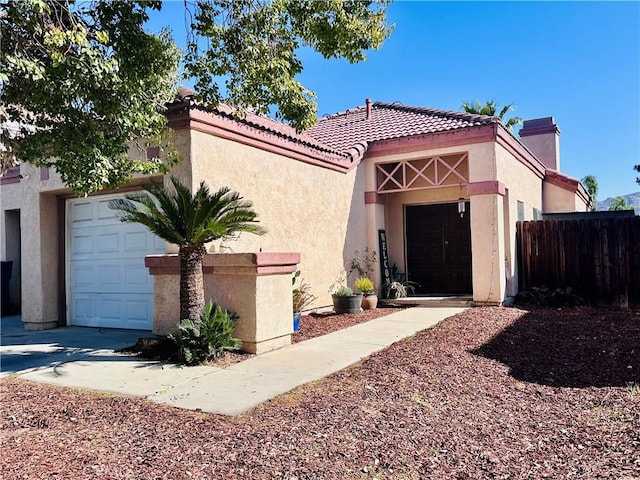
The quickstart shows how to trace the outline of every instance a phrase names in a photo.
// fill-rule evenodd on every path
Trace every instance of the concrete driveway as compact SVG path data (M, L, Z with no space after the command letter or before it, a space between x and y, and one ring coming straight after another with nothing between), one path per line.
M113 351L134 344L139 337L153 335L149 332L72 327L39 332L25 332L18 318L2 319L1 371L3 375L15 373L23 379L69 387L106 391L120 394L141 396L157 403L227 415L237 415L307 382L315 381L351 365L395 342L435 325L447 317L463 312L464 308L428 308L416 307L401 311L322 336L275 350L223 368L208 366L185 367L163 362L143 360Z
M153 337L152 333L148 331L126 330L79 327L66 327L41 331L28 331L24 329L20 316L10 316L1 318L0 329L0 376L15 374L22 374L33 371L55 367L64 363L72 361L98 359L103 361L110 355L121 360L122 356L112 353L116 350L134 345L139 337Z

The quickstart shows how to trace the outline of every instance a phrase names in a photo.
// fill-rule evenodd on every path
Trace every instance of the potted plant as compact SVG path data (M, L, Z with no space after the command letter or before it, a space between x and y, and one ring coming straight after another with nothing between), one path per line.
M311 286L302 279L301 279L298 287L295 286L297 280L301 273L298 269L295 273L292 279L292 286L294 287L292 290L293 312L293 331L295 332L299 331L301 312L318 298L310 293Z
M372 280L366 277L360 277L355 280L354 287L363 294L362 305L363 310L375 309L377 306L378 298Z
M413 292L415 289L414 285L418 285L417 283L409 281L393 281L384 285L383 286L384 294L386 299L394 299L407 297L409 291Z
M357 249L354 253L354 256L349 266L349 275L356 271L359 277L365 277L370 278L373 274L377 259L377 252L374 250L370 251L367 246L364 248L364 252L362 255Z
M363 295L360 293L355 293L351 288L346 285L346 272L342 272L339 278L331 286L330 291L332 298L334 310L337 314L349 313L351 314L360 313L362 309L361 307Z

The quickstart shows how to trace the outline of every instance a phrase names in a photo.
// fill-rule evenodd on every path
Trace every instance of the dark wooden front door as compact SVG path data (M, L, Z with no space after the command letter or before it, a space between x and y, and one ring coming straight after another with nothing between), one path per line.
M463 218L458 212L457 203L430 205L406 206L405 213L407 279L417 283L414 293L431 294L463 294L472 293L471 258L470 205L467 201Z

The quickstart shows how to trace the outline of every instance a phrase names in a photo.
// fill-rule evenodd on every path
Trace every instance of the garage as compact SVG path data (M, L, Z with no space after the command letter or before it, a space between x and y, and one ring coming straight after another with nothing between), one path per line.
M69 324L79 326L151 330L153 315L153 281L144 264L144 256L165 252L165 242L152 234L142 225L119 222L117 212L108 208L108 201L123 197L119 195L105 195L101 196L67 200L67 299Z

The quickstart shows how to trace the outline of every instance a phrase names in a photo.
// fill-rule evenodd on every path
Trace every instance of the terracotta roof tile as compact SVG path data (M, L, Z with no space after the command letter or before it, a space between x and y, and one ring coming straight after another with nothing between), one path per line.
M314 127L304 132L322 143L338 150L343 151L357 144L410 136L447 131L500 122L499 118L495 117L421 107L406 106L396 103L374 102L371 107L371 118L367 119L366 107L362 106L322 118Z
M184 88L180 92L172 104L177 105L187 103L192 108L212 113L242 128L279 138L285 141L316 152L325 157L352 162L361 158L371 142L417 135L448 131L489 124L500 123L500 118L496 117L422 107L407 106L397 103L374 102L371 106L371 117L367 119L367 107L363 106L321 118L315 126L299 134L289 126L268 117L248 112L242 117L235 116L234 108L222 103L214 109L209 109L193 99L194 91Z
M348 149L338 149L321 141L305 132L297 133L293 128L288 125L266 116L247 112L243 115L237 116L234 108L226 104L219 104L215 109L211 110L196 102L192 102L193 108L200 109L204 111L210 111L219 116L227 119L240 125L245 125L256 130L268 133L295 143L324 153L336 155L347 158L350 156Z

